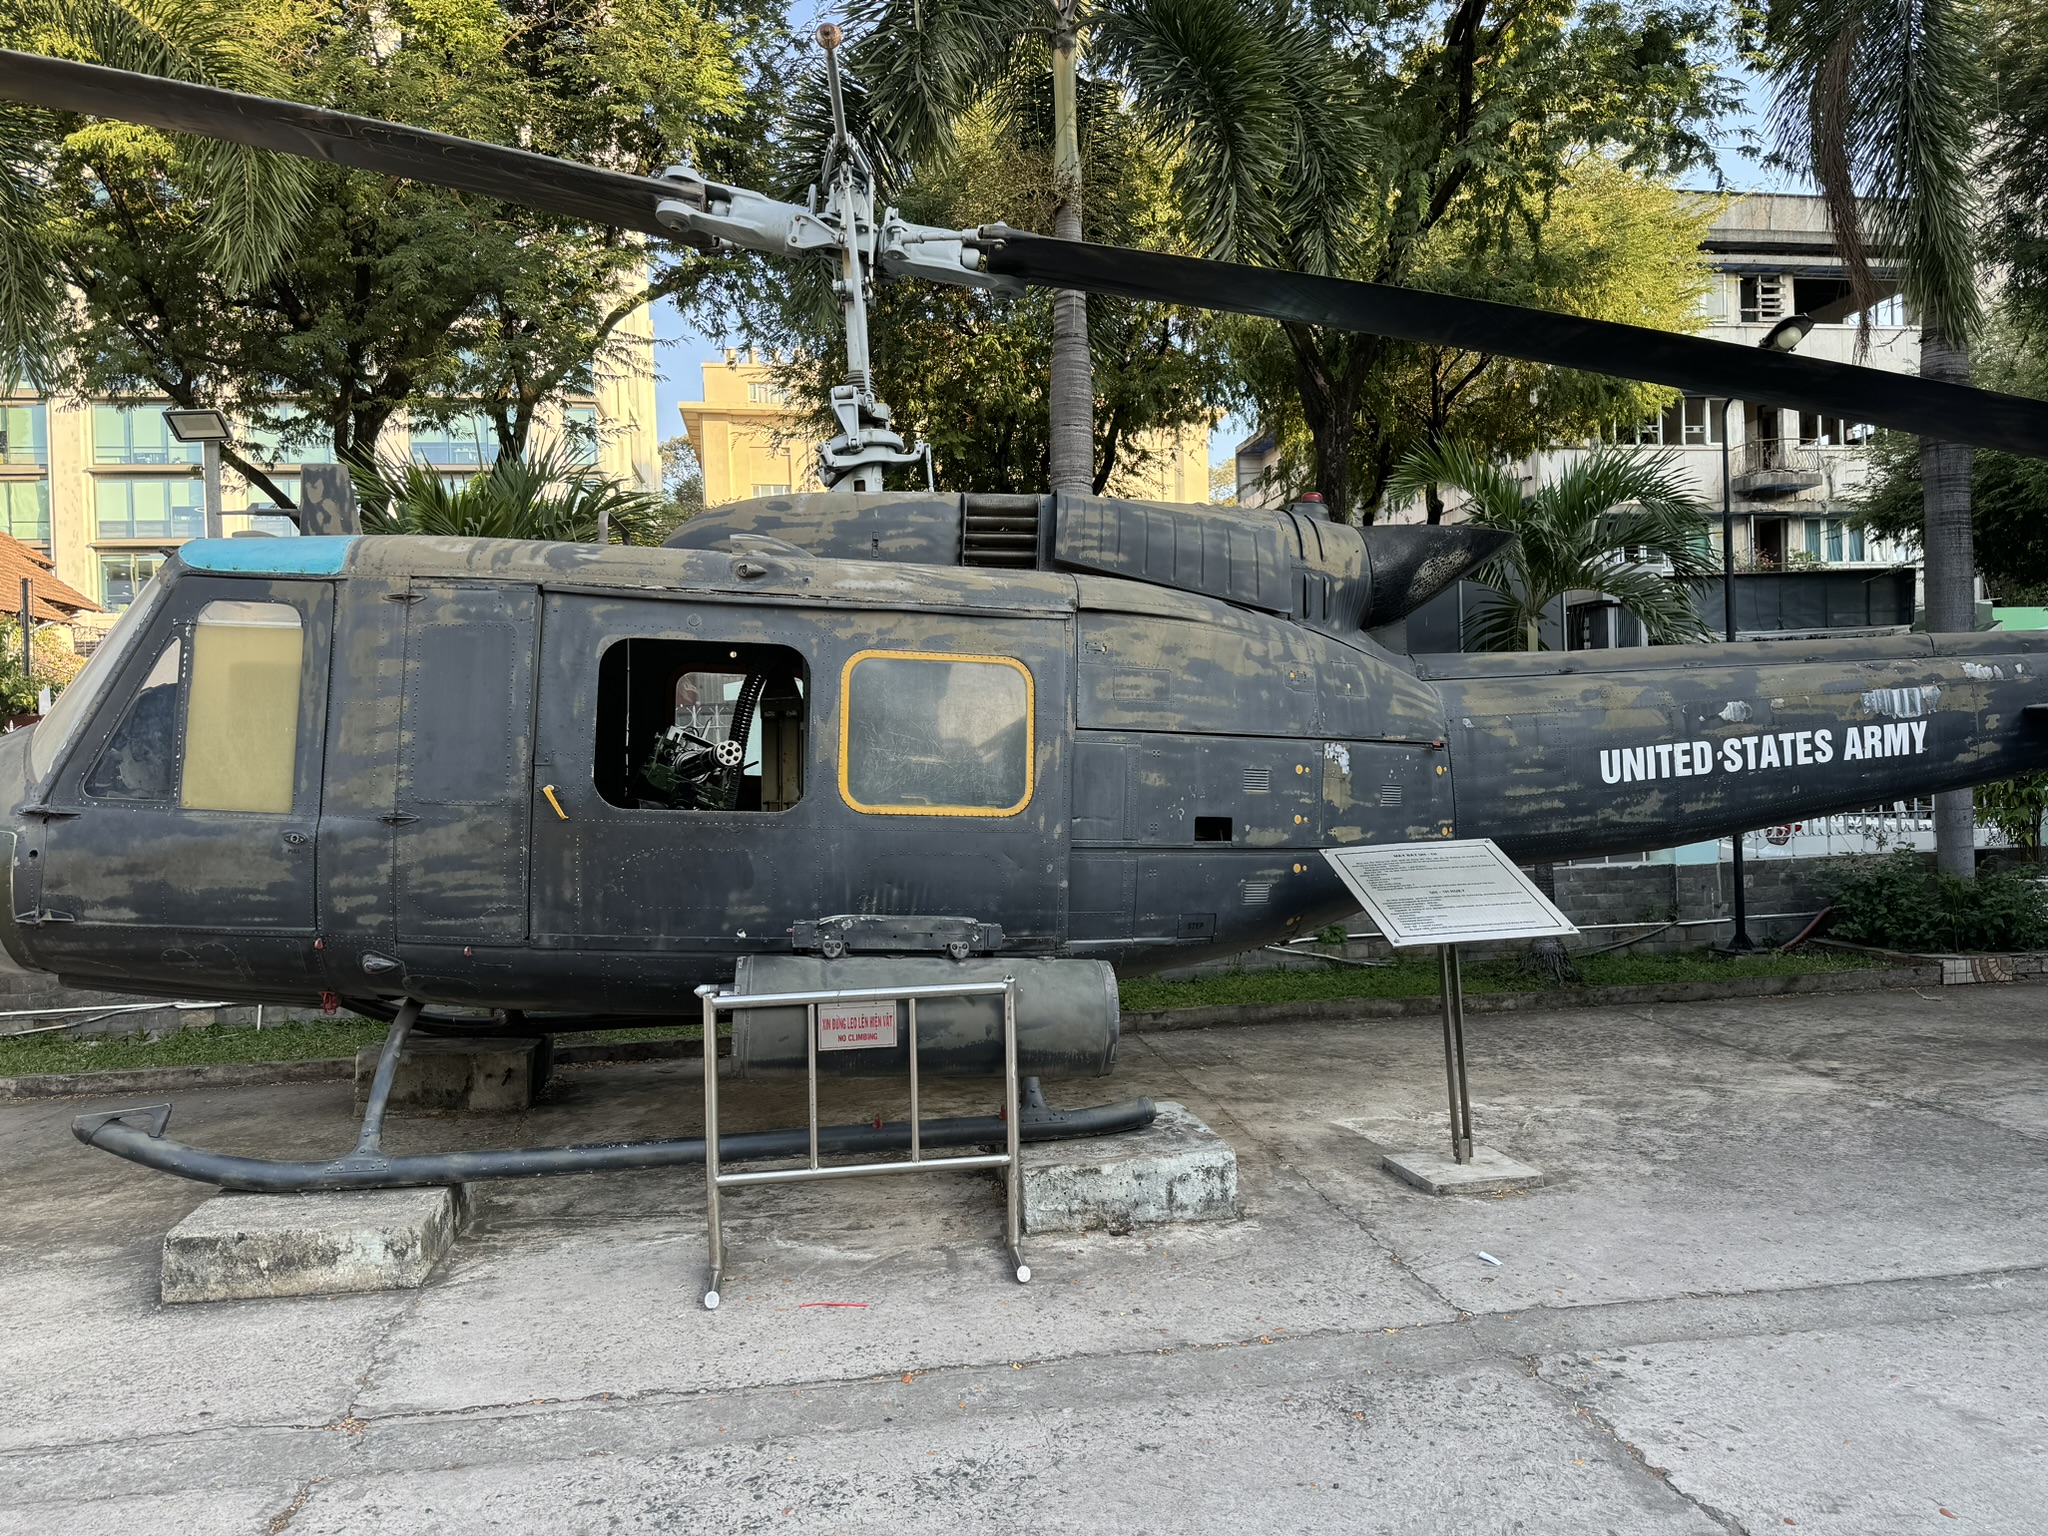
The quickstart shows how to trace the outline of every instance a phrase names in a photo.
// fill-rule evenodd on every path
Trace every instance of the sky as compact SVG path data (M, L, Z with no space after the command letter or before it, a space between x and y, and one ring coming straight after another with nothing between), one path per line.
M664 440L682 432L679 404L703 399L701 363L722 359L724 346L740 344L745 339L736 335L721 338L703 333L680 313L672 300L664 299L654 307L659 433ZM1725 187L1737 191L1785 189L1785 177L1765 171L1753 159L1742 156L1737 149L1737 135L1744 130L1760 134L1767 98L1760 83L1745 73L1743 81L1744 106L1727 124L1728 132L1718 164ZM1213 465L1229 458L1239 442L1253 430L1249 420L1233 415L1222 420L1210 437L1210 460Z

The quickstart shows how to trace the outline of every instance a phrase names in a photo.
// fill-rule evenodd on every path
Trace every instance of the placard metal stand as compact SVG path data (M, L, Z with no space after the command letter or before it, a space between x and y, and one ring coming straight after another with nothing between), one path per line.
M1439 945L1441 998L1450 1112L1452 1157L1460 1165L1471 1163L1473 1142L1472 1121L1464 1046L1462 981L1458 949L1455 944Z
M1431 844L1419 843L1323 850L1324 856L1390 944L1398 949L1433 944L1439 951L1440 985L1452 1162L1462 1168L1474 1161L1474 1132L1466 1066L1460 943L1570 936L1579 931L1493 842L1481 839Z

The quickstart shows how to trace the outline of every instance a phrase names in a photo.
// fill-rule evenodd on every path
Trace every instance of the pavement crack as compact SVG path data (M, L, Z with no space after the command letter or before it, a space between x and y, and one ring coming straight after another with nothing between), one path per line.
M1517 1362L1527 1377L1554 1396L1590 1429L1592 1436L1665 1492L1675 1497L1732 1536L1753 1536L1748 1527L1735 1517L1676 1483L1668 1469L1653 1465L1639 1446L1624 1438L1614 1424L1587 1400L1566 1384L1546 1378L1540 1370L1540 1362L1532 1355Z
M309 1499L317 1486L326 1480L322 1477L316 1476L305 1480L289 1503L270 1518L267 1528L270 1536L280 1536L288 1529Z

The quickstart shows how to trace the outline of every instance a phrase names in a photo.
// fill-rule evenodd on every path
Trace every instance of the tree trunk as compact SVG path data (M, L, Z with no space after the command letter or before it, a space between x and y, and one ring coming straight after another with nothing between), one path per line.
M1093 389L1086 296L1075 290L1057 290L1054 295L1054 319L1050 377L1050 418L1049 449L1051 490L1086 494L1090 493L1094 476ZM1061 5L1061 24L1053 39L1054 171L1062 195L1055 213L1055 236L1069 241L1082 239L1082 190L1077 111L1077 42L1071 6Z
M1923 439L1920 452L1923 489L1923 575L1927 631L1931 633L1967 633L1975 628L1975 568L1971 523L1971 448ZM1935 795L1936 866L1940 872L1971 880L1975 872L1973 795L1968 788ZM1970 382L1969 346L1932 323L1922 329L1921 376L1962 384Z
M1313 450L1315 484L1335 520L1353 522L1354 487L1351 482L1350 455L1358 424L1359 395L1379 338L1339 336L1289 321L1282 326L1294 358L1297 388Z

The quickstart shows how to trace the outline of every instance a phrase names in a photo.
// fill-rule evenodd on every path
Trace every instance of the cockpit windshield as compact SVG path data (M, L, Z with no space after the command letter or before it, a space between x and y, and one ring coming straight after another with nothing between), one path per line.
M35 727L29 743L30 779L40 782L52 768L92 706L120 670L124 660L148 628L153 614L162 602L167 583L158 575L146 584L53 705L48 715Z

